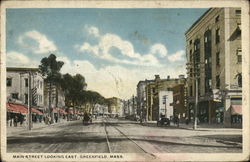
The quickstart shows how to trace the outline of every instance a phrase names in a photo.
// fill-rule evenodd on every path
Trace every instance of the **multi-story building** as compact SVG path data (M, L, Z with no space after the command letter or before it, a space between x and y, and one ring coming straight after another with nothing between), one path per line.
M32 97L31 99L32 101L32 106L37 108L41 110L42 112L44 109L44 90L43 92L44 86L44 79L38 68L23 68L7 67L7 76L6 80L7 88L7 101L9 101L20 104L27 105L28 105L29 95L30 92ZM29 77L30 79L30 83L31 83L29 88ZM28 91L30 87L31 91Z
M151 82L154 82L154 80L146 80L142 81L139 81L137 85L137 113L141 120L142 119L143 121L147 120L147 108L146 91L146 85Z
M184 83L179 84L175 86L174 86L172 90L173 90L173 102L174 116L178 116L181 122L185 122L183 121L188 117L187 100L187 93L186 82Z
M152 120L154 121L159 120L159 92L162 91L172 91L172 88L177 85L185 82L185 79L182 74L181 76L180 74L179 78L170 78L170 76L169 75L167 79L160 79L160 77L159 75L155 75L155 79L146 84L146 101L147 115L147 119L145 120Z
M120 99L116 97L113 97L108 99L109 102L108 107L108 111L110 114L117 115L119 114L121 108L121 104Z
M241 38L241 12L240 8L211 8L206 12L189 28L185 34L186 38L186 51L188 75L188 104L190 111L190 115L193 112L195 100L195 94L198 93L198 118L200 122L211 123L223 123L228 126L234 123L241 123L241 111L242 89L242 67Z

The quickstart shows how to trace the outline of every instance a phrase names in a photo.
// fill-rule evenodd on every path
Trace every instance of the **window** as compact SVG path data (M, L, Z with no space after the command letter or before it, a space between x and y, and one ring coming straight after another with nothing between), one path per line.
M220 42L220 29L217 29L216 32L216 44Z
M12 86L12 78L7 78L7 82L6 80L7 84L7 86L10 87Z
M220 65L220 52L217 52L216 55L216 65Z
M27 104L28 104L28 94L25 94L25 99L24 103Z
M219 20L219 15L215 18L215 22L218 22Z
M235 10L235 14L237 15L241 15L241 10Z
M11 94L13 99L18 99L18 93L13 93Z
M165 94L162 98L162 104L166 104L166 96Z
M190 86L190 96L193 96L193 88L194 87Z
M28 78L25 78L25 87L28 87Z
M190 62L192 62L193 58L192 57L192 50L190 50L190 56L189 54L190 58Z
M239 47L239 49L237 49L237 63L241 63L242 61L242 51Z
M220 89L220 76L218 74L216 77L216 88L219 89Z
M192 44L192 40L190 40L189 42L190 46Z
M242 74L240 72L237 76L238 82L238 86L241 87L242 87Z
M208 40L207 36L205 36L204 41L206 44Z

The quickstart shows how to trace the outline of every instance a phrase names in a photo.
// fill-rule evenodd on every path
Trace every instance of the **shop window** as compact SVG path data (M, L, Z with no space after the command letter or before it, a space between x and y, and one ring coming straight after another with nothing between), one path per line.
M6 82L8 87L11 87L12 85L12 78L7 78Z

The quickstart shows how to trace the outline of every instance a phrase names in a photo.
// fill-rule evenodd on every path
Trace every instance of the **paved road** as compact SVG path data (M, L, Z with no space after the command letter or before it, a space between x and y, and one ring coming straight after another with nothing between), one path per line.
M208 153L212 152L215 153L222 152L231 153L242 152L242 139L241 130L233 130L227 131L223 130L211 131L198 131L182 129L178 129L173 127L157 127L143 126L137 123L129 121L113 119L98 119L91 124L84 126L81 121L76 121L65 123L61 125L53 125L39 129L35 129L30 132L24 131L11 134L7 138L7 152L31 152L36 153L40 152L49 153L124 153L135 153L146 154L143 156L153 157L157 153L201 153L199 152Z

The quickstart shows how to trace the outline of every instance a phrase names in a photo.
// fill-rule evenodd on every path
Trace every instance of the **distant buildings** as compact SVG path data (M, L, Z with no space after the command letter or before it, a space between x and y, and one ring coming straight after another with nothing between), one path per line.
M174 117L173 104L173 91L164 90L160 90L159 93L159 97L158 95L159 101L159 115L158 119L163 118L161 117L166 117L170 119L172 119Z
M114 97L106 99L108 100L108 112L114 116L119 114L121 109L122 109L121 101L120 99L116 97Z
M137 114L139 115L142 120L150 121L154 121L159 120L160 114L162 113L167 116L172 118L174 116L173 111L173 87L180 84L185 84L185 79L183 75L180 75L179 78L170 78L170 76L169 75L167 79L161 79L159 75L155 75L155 79L154 80L150 80L140 81L137 85L137 93L138 101L137 99L138 109ZM167 107L167 105L165 106L170 109L168 114L161 112L163 101L162 102L160 101L165 94L165 96L169 95L168 102L169 102ZM163 111L165 112L165 108L164 110Z
M191 118L193 115L195 99L195 92L198 91L199 100L198 107L198 118L201 123L223 123L228 126L232 124L241 124L242 120L241 114L242 86L242 60L241 37L241 12L240 8L211 8L194 23L186 32L186 49L188 76L187 80L188 90L188 105ZM196 78L198 82L198 87L196 90L195 82Z

